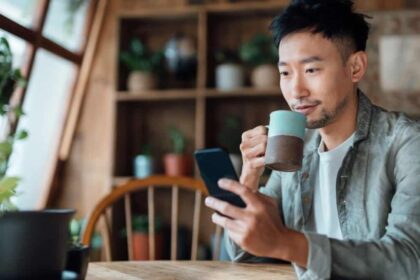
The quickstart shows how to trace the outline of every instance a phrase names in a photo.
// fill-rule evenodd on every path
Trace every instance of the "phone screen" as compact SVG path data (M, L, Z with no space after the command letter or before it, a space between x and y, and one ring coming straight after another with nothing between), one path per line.
M211 196L230 203L234 205L242 208L246 206L243 200L236 194L220 188L217 183L220 178L227 178L239 181L238 177L227 152L220 148L211 148L209 149L196 150L195 157L202 177Z

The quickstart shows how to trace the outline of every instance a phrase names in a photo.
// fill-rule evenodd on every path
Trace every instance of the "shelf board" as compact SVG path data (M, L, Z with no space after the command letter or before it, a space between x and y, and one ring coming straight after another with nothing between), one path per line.
M282 98L284 98L283 97L279 88L258 88L248 87L246 88L241 88L229 90L211 89L207 89L205 95L208 98L218 98L233 97L231 98L240 97L245 97L249 96L256 97L263 97L278 96Z
M173 89L171 90L149 90L144 92L140 92L136 94L135 93L131 93L127 91L121 91L117 92L116 100L119 102L126 102L147 101L151 101L172 100L191 99L191 100L196 98L198 94L196 89Z
M249 2L231 3L226 3L212 4L205 6L205 10L211 13L234 13L251 11L269 11L275 9L280 9L285 7L289 5L290 0L274 0L270 1Z
M169 19L172 18L195 17L201 12L218 13L234 13L262 11L271 11L274 9L280 9L287 6L291 0L271 0L273 1L255 2L229 3L207 4L192 6L180 6L164 8L145 8L141 10L132 10L134 11L125 10L119 13L119 18L165 18Z
M166 19L185 18L194 17L198 16L198 13L201 7L189 6L175 6L177 7L165 8L146 8L139 10L134 10L130 11L126 10L123 11L118 14L120 18L145 18L145 19L149 18Z

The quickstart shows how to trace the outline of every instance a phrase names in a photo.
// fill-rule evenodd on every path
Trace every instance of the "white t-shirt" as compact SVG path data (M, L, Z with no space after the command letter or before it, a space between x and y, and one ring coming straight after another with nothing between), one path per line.
M338 217L336 194L336 184L338 171L347 152L352 145L354 136L354 132L347 140L334 149L329 151L325 151L325 146L322 140L318 149L318 153L320 158L319 167L319 172L314 191L314 217L316 232L322 234L324 234L331 238L341 239L343 238Z

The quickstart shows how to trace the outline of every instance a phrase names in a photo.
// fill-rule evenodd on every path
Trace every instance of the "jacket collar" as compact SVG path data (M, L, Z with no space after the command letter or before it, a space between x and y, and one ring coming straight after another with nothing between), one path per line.
M373 105L366 95L358 88L357 96L358 94L358 101L357 122L357 126L353 144L357 143L367 138L369 131L371 120L371 114ZM308 151L314 152L318 149L321 139L318 129L307 129L307 147Z

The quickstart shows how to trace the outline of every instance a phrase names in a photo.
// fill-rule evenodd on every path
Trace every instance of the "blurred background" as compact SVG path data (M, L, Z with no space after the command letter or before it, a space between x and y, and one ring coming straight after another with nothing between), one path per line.
M16 0L0 0L0 34L8 43L0 46L3 56L10 50L13 69L19 69L24 79L17 79L9 97L6 85L1 84L0 100L14 111L0 112L0 131L6 141L13 131L16 141L0 147L0 156L6 155L7 160L0 163L6 174L20 178L16 203L20 209L75 208L79 219L83 219L103 195L133 177L142 178L154 174L199 176L192 161L193 150L206 147L221 146L227 149L239 174L241 162L239 147L241 132L268 122L269 111L288 108L278 87L277 53L272 44L268 28L271 21L289 2L285 0ZM402 111L415 118L420 116L420 0L360 0L355 2L356 9L370 16L371 32L368 44L369 65L367 74L360 87L375 103L390 110ZM190 213L194 197L188 194L180 194L179 220L187 232L191 227ZM163 225L170 217L170 200L163 191L156 203ZM205 222L201 227L202 258L206 258L206 250L211 242L213 224ZM144 196L134 198L138 225L142 228L142 215L145 211ZM210 211L205 209L201 214L203 220L209 219ZM0 75L4 75L5 61L0 64ZM120 210L113 213L117 221Z

